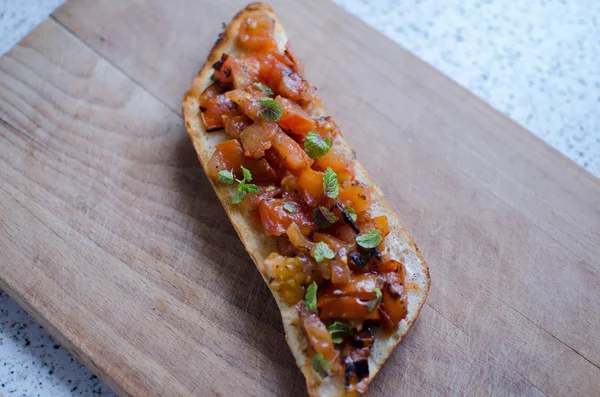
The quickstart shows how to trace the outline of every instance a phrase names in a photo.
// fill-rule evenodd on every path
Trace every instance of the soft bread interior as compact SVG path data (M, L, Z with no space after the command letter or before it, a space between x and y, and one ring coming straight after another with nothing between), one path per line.
M427 266L421 254L395 213L385 199L380 189L375 185L371 212L375 215L387 215L391 234L386 237L386 244L393 259L401 261L406 266L406 282L414 287L407 289L408 299L408 317L399 324L397 331L389 335L378 329L376 333L376 339L369 361L369 383L393 350L417 318L428 293L430 280ZM236 37L241 22L251 13L268 13L276 23L276 37L278 46L282 51L288 40L285 32L279 20L268 5L264 3L255 3L249 5L233 19L213 48L203 68L195 79L183 102L183 112L186 128L200 161L205 168L214 151L214 145L229 139L224 133L206 133L200 116L199 105L199 96L212 82L212 65L225 53L235 56L243 55L242 51L236 47ZM273 291L273 295L281 313L287 341L299 367L306 378L309 395L326 397L347 396L343 377L329 377L322 380L312 368L312 354L300 327L298 314L294 306L288 305ZM277 250L274 240L262 231L253 227L243 207L230 204L236 189L230 185L218 184L211 180L214 189L244 245L266 282L264 260L270 253ZM339 135L334 142L334 148L354 161L357 180L370 185L374 185L366 171L358 161L354 159L354 153L343 138ZM315 115L328 115L323 107L314 111Z

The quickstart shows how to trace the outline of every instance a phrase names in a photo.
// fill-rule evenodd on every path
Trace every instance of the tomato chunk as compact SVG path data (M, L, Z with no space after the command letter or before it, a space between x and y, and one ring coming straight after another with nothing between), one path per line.
M289 226L293 223L297 224L303 234L308 235L315 227L312 217L302 210L298 210L292 213L288 211L284 208L284 204L291 201L284 199L267 199L260 202L259 207L259 211L263 225L267 235L272 235L279 236L285 234ZM301 209L304 207L299 203L293 203L295 207Z
M326 327L317 314L306 309L303 302L301 302L296 306L299 313L301 326L312 349L317 353L321 353L326 361L332 361L337 355L333 343L331 334Z
M240 139L241 131L252 123L252 121L247 115L239 113L237 110L234 110L225 115L222 116L225 130L225 133L235 139Z
M352 276L351 271L346 261L345 263L341 258L337 258L331 260L330 264L331 272L331 280L332 284L342 284L346 283L350 281Z
M333 298L343 296L348 296L365 300L370 300L375 298L375 288L381 288L383 285L381 281L377 279L377 274L360 274L354 275L348 283L334 286L329 286L322 290L322 297L329 297Z
M311 168L307 167L300 172L297 183L297 186L304 201L309 207L314 207L319 204L324 194L323 180L324 174L320 172L312 170Z
M380 316L378 310L369 311L367 307L368 303L357 298L346 296L339 297L319 297L317 305L320 310L320 319L332 319L355 320L361 321L370 320L379 320Z
M244 148L245 155L256 159L264 157L265 151L272 146L272 142L276 134L280 133L280 129L276 123L261 119L255 122L243 130L240 135L240 139Z
M381 323L387 328L390 329L396 327L401 320L407 317L407 308L408 300L404 288L403 281L398 273L390 272L382 275L384 282L382 303L379 309L384 312L387 316L385 316L389 323L386 321Z
M336 172L339 181L341 182L355 180L355 172L353 163L342 155L342 154L331 149L323 156L315 160L313 167L318 170L325 171L329 167Z
M202 113L201 114L207 132L212 132L224 128L223 116L225 115L233 109L233 103L224 95L217 95L208 99L204 103L204 107L201 108Z
M328 137L333 140L334 137L338 134L340 134L339 128L330 116L325 116L320 118L315 121L315 128L316 132L323 137Z
M274 55L271 53L267 54L259 54L257 57L261 63L260 76L261 81L263 81L277 93L289 99L303 103L307 103L314 99L314 94L315 90L298 72L298 68L294 66L289 66L289 59L281 60L282 54Z
M261 108L259 100L260 98L259 96L242 90L232 90L224 94L227 98L233 102L238 105L242 112L249 116L252 120L256 120L260 119L258 114Z
M298 135L303 137L315 129L315 124L306 111L297 104L287 99L280 96L275 98L282 108L282 116L278 122L281 128L290 132L295 135Z
M232 71L232 78L234 89L250 90L255 82L258 81L258 78L260 70L260 62L255 58L249 57L247 58L239 58L234 60L231 65Z
M207 105L209 100L214 97L223 93L224 92L224 88L219 84L218 83L214 83L205 89L200 96L199 101L200 108L204 109Z
M268 15L260 13L250 15L241 25L237 39L239 44L251 50L268 50L276 48L276 42L274 36L274 22Z
M370 188L363 184L355 181L344 181L340 186L339 194L338 198L344 205L352 207L357 213L359 213L368 209L371 203L371 199Z
M313 162L296 141L295 141L286 134L282 132L276 135L273 144L273 148L278 156L288 169L297 171L303 168L309 167Z
M237 179L241 179L243 176L241 170L242 165L251 171L253 178L253 183L272 183L276 181L277 177L274 170L265 159L258 160L254 160L243 155L243 150L241 145L238 140L233 139L219 144L215 146L215 151L207 164L208 174L213 180L218 181L218 172L224 170L231 171L232 169Z
M389 233L389 229L388 220L387 216L382 215L382 216L375 217L373 220L377 229L380 230L382 237L386 237Z

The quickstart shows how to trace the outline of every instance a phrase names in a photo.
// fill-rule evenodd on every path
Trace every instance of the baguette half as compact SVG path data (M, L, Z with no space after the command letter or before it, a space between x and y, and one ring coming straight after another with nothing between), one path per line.
M421 253L378 187L374 184L363 167L356 159L353 151L341 135L337 135L333 143L334 149L353 161L358 181L373 187L371 212L374 216L387 215L390 231L385 241L392 258L402 262L406 270L406 282L415 287L407 289L408 305L408 314L393 333L388 334L378 328L375 333L375 340L369 360L369 383L417 318L428 294L430 282L428 268ZM224 133L206 133L199 109L199 99L202 92L214 82L210 79L213 73L212 65L220 59L222 53L240 55L242 50L236 45L236 37L241 24L252 13L265 13L275 21L275 35L278 48L281 52L289 41L280 21L268 4L254 2L238 13L226 28L212 49L204 66L193 82L183 101L183 115L187 131L203 167L207 171L207 165L215 149L215 145L229 139ZM322 380L312 367L309 345L300 327L299 316L295 306L287 304L276 291L272 291L281 313L286 339L298 365L305 377L309 395L326 397L345 396L350 395L345 388L343 377L328 377ZM264 262L269 254L277 251L275 240L253 226L244 207L231 204L236 190L234 186L216 183L209 177L211 183L248 253L261 273L268 286ZM315 106L312 112L313 117L327 116L326 110L321 106Z

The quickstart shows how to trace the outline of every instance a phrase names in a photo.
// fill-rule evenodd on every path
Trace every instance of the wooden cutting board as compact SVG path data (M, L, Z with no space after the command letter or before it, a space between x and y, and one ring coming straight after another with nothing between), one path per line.
M0 285L121 396L301 396L307 390L285 342L276 305L243 248L202 171L182 126L179 103L225 22L245 4L241 1L176 0L168 3L158 0L126 2L83 0L69 2L0 60ZM306 61L308 75L363 162L401 216L429 263L433 286L419 321L389 360L370 388L370 396L451 395L600 396L600 181L429 66L327 1L276 1L275 5L298 55Z

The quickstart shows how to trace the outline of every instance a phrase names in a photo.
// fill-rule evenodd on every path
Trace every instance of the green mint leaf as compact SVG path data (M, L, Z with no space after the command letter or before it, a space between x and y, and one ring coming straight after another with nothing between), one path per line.
M379 305L382 299L382 293L380 289L379 288L375 288L374 290L376 295L376 298L369 301L368 300L367 307L370 313L371 312Z
M312 365L312 366L316 373L322 378L326 378L330 374L330 370L329 365L322 354L321 353L317 353L313 356Z
M339 187L338 183L337 174L329 167L325 170L325 175L323 181L324 191L326 196L334 199L338 197L339 191Z
M332 340L334 344L340 344L344 342L343 338L339 337L334 337L336 336L332 337Z
M333 335L337 335L348 336L353 334L352 329L350 325L346 323L338 321L337 321L328 326L328 328L329 332Z
M320 206L313 211L313 218L315 222L320 228L324 229L334 224L338 219L330 210L323 206Z
M335 252L331 250L327 244L321 241L314 246L313 251L313 253L312 251L313 256L317 262L321 262L325 259L333 259L335 256Z
M330 149L332 144L331 139L327 137L323 138L318 133L313 131L308 134L305 139L304 144L304 149L310 158L315 159L321 157L327 153Z
M265 85L258 82L256 82L252 85L257 88L265 95L273 95L273 90L269 87Z
M242 166L241 167L243 173L243 177L245 182L249 182L252 181L252 176L249 170Z
M355 210L351 207L346 207L345 209L348 214L353 221L356 222L357 218L357 214Z
M233 174L231 171L223 170L218 172L218 177L221 182L228 184L233 184L234 180L235 179Z
M238 190L235 195L232 201L233 204L237 204L241 203L246 193L245 191L240 191L238 186Z
M286 211L290 213L296 213L297 211L297 207L295 203L291 202L285 202L283 206Z
M308 286L305 296L305 306L307 309L316 313L317 311L317 284L314 282Z
M356 237L357 244L364 248L371 249L376 247L380 244L383 239L379 230L375 229L367 233Z
M256 193L258 190L258 186L254 184L244 184L244 191L247 192L252 193Z
M275 99L264 97L259 100L261 108L258 113L260 117L268 121L274 122L278 122L282 115L282 109L279 103Z

